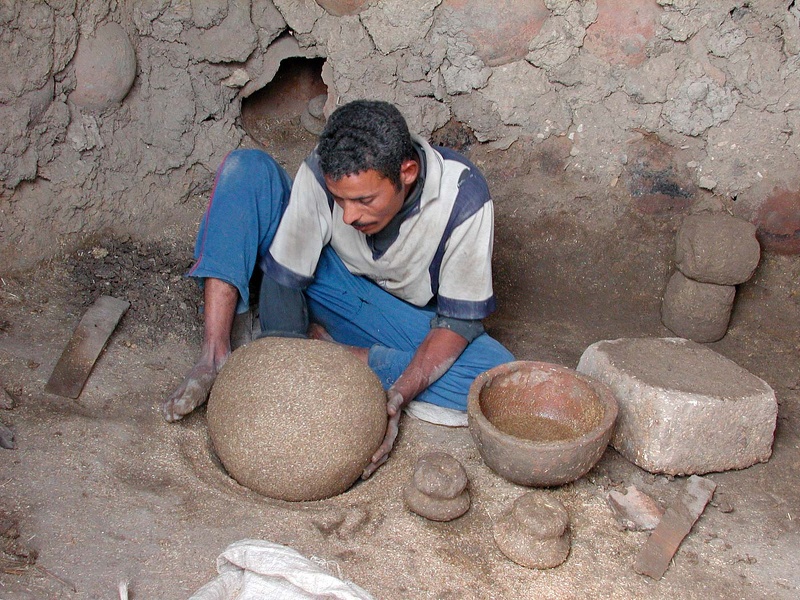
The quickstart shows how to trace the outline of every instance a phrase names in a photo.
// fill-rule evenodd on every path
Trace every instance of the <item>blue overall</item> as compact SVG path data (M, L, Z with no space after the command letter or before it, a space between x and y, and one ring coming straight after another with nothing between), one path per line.
M283 169L265 152L258 150L237 150L230 153L219 168L209 205L199 228L195 249L195 263L188 275L199 279L216 278L235 286L239 292L238 313L248 310L251 279L260 260L269 248L290 195L291 180ZM369 365L387 390L408 366L416 350L430 330L430 320L436 316L435 310L414 306L392 295L364 277L351 274L334 251L328 245L321 254L313 283L300 293L304 294L310 319L323 326L338 343L369 348ZM498 342L485 333L472 341L449 370L415 399L445 407L465 410L469 387L478 374L500 364L514 360L513 355ZM260 302L262 330L280 335L304 333L302 316L281 314L279 297ZM276 313L278 321L287 318L296 322L275 327ZM275 290L280 287L268 281L260 290Z

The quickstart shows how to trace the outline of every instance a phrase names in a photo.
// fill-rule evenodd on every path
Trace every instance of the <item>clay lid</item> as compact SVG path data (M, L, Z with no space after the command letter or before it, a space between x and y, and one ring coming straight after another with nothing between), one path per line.
M523 532L537 539L547 539L562 536L568 523L568 514L562 503L545 492L529 492L516 499L510 512L509 517L515 521Z
M422 456L417 462L412 479L413 486L422 493L433 498L444 499L453 499L460 495L466 488L468 480L465 470L459 461L447 453L441 452L432 452Z

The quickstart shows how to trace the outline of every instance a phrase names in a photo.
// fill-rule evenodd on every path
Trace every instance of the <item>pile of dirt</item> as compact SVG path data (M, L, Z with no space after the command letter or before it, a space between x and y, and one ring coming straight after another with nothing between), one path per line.
M68 256L65 262L65 273L75 287L76 296L82 307L89 307L101 294L126 299L132 305L119 326L132 342L141 343L157 341L168 332L199 346L202 334L200 311L202 293L195 281L184 276L193 264L191 248L176 242L144 242L106 237L85 246Z

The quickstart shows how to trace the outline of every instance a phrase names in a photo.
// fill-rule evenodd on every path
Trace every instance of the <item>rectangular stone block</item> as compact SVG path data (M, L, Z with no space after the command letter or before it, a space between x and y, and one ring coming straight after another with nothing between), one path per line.
M766 462L771 455L777 415L777 403L774 392L767 383L711 349L683 338L662 338L644 339L625 338L597 342L585 350L576 369L609 385L619 401L619 415L611 445L633 463L650 472L677 475L699 474L745 468L759 462Z

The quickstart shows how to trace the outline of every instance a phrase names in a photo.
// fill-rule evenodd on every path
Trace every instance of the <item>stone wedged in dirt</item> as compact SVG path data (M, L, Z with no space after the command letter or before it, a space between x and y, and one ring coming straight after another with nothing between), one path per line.
M558 566L566 560L570 549L570 540L568 528L569 516L566 509L560 501L543 492L529 492L516 499L512 505L501 514L493 528L494 540L503 554L516 563L529 568L546 569Z
M737 285L745 282L752 276L760 260L760 245L756 237L756 226L749 222L726 214L703 214L686 217L676 237L675 262L677 268L688 278L701 282L722 285Z
M675 271L668 282L664 294L661 309L662 323L676 335L702 343L718 341L724 337L727 331L736 291L734 286L703 283L687 278L679 271Z
M325 341L285 338L261 338L236 350L224 365L211 391L207 410L208 430L216 453L231 476L241 484L269 497L291 501L308 501L328 498L346 491L361 474L384 437L387 421L385 394L379 381L371 370L343 347Z
M77 82L75 89L70 95L70 101L81 107L98 110L103 109L115 103L121 102L130 90L136 75L136 57L134 48L125 30L118 23L107 23L99 28L92 36L82 38L79 42L75 59L75 66Z
M614 391L619 403L619 416L611 445L636 465L650 472L677 475L699 474L744 468L770 459L777 415L777 403L774 391L767 383L718 353L692 341L678 338L624 339L595 342L584 351L577 369L604 382Z

